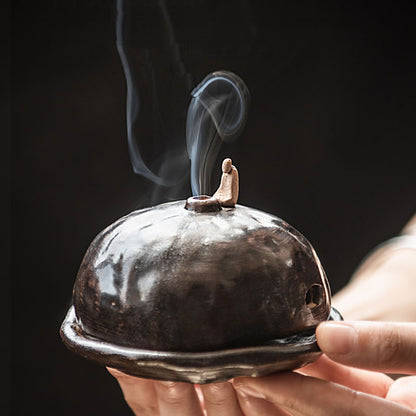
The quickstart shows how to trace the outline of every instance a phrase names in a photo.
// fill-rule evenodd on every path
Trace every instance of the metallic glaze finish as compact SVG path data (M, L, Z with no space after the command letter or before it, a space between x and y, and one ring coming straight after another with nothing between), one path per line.
M274 340L259 346L203 352L172 352L147 350L118 346L113 343L108 343L85 334L80 327L75 315L74 307L71 306L61 328L61 335L67 346L73 351L92 361L112 367L134 376L159 380L178 381L202 384L227 380L231 378L245 376L260 376L269 374L279 371L286 371L299 368L316 360L321 354L314 334L304 335L296 335L286 338ZM342 320L341 316L333 307L328 319L336 321Z
M75 325L80 336L80 353L85 353L81 345L89 337L116 348L122 347L161 352L161 361L168 352L197 353L246 348L262 345L272 340L280 339L313 330L319 322L328 319L330 312L330 290L324 271L311 245L299 232L279 218L260 211L239 205L214 212L195 212L185 209L185 200L133 212L120 219L100 233L91 244L82 262L74 287L73 297L75 314L71 328ZM72 350L74 346L62 332L64 340Z

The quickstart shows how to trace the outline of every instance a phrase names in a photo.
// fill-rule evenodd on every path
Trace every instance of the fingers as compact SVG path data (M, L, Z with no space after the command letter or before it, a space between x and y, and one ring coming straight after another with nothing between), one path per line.
M243 416L239 404L236 394L232 384L228 382L223 382L219 383L215 383L202 385L200 387L203 394L206 412L208 416Z
M153 381L130 376L115 369L107 368L110 373L116 378L122 390L125 400L136 416L158 416L159 412L157 399Z
M193 384L174 382L165 382L143 379L127 375L115 369L108 368L108 370L118 381L123 392L126 401L136 416L203 416L199 400Z
M164 381L155 381L154 383L155 387L160 416L203 416L203 412L202 412L197 394L193 385L188 383Z
M387 415L406 416L415 415L412 411L400 405L381 398L362 393L334 383L295 373L283 373L273 376L257 378L242 378L234 380L234 388L244 394L268 401L277 407L282 408L295 416L325 416L330 415L345 416L355 415L360 416Z
M241 391L236 390L241 410L245 416L291 416L293 415L284 410L274 405L270 402L266 400L258 398L248 395Z
M326 322L320 324L316 331L316 335L319 347L331 359L346 365L385 372L409 374L416 374L416 324L412 323L363 322Z
M397 379L393 384L390 389L386 397L386 399L400 404L411 409L416 411L416 376L406 376Z
M302 374L304 374L343 385L352 389L381 397L385 397L390 387L393 383L393 379L382 373L364 370L348 367L330 360L326 355L322 355L316 362L298 370Z

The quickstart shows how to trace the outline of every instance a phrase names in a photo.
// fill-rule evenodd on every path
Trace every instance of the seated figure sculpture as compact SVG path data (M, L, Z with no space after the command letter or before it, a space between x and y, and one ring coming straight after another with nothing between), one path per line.
M233 207L237 203L239 190L238 176L238 172L235 166L232 165L232 160L229 158L225 158L222 164L222 175L220 185L216 192L214 193L213 197L217 199L223 207Z

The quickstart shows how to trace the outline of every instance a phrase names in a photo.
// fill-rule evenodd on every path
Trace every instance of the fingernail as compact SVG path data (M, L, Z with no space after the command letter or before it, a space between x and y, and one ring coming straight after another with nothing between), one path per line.
M316 332L318 345L324 353L341 354L349 354L353 349L358 337L357 331L351 326L345 323L333 323L327 322L319 325Z
M257 391L251 387L246 385L236 384L235 383L234 387L238 394L239 394L244 397L249 396L262 399L266 399L265 395Z

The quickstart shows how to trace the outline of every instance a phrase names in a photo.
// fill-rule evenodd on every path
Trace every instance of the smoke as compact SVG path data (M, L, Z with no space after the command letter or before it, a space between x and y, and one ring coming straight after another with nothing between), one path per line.
M211 173L221 145L221 141L230 142L236 139L244 127L247 115L250 96L248 89L243 81L234 73L227 71L217 71L208 75L192 92L192 98L188 110L186 124L186 135L188 154L191 161L191 184L193 195L199 195L209 193L211 189Z
M178 108L186 106L187 95L191 87L191 81L179 54L179 48L176 42L172 23L164 0L159 0L144 7L142 3L126 0L117 0L116 44L125 76L127 90L126 103L126 120L128 149L133 171L158 185L171 188L182 182L188 175L189 166L184 141L184 128L178 123L183 122L184 115ZM149 29L144 25L148 13L160 29L157 39L149 42L147 34ZM141 147L150 148L152 166L156 166L157 172L146 163L139 145L141 141ZM176 105L172 105L175 99Z
M235 139L244 127L249 99L249 92L243 81L236 75L227 71L219 71L209 74L191 93L192 98L189 104L189 92L193 83L181 57L179 45L176 41L174 27L165 1L141 2L130 0L117 0L116 44L125 76L127 90L126 107L127 143L133 171L155 183L151 202L156 203L163 199L174 199L189 196L183 192L189 192L189 159L191 167L191 187L194 195L211 192L211 175L222 141L229 142Z

